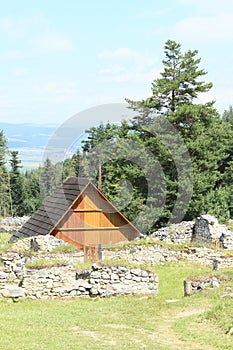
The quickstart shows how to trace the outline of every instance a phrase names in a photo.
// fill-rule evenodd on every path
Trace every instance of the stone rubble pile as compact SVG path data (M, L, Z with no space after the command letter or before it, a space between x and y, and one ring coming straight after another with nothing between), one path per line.
M0 232L7 232L12 233L18 231L23 225L27 220L28 222L29 217L25 216L23 217L10 217L0 218Z
M195 223L192 221L184 221L184 222L173 224L167 227L163 227L156 231L156 232L152 233L151 237L156 241L157 240L163 241L164 243L171 244L173 243L178 244L186 243L191 241L193 233L193 228Z
M43 236L44 235L33 236L19 240L15 243L12 246L12 250L19 252L22 251L28 251L33 250L45 252L50 252L57 247L61 245L67 245L67 243L60 239L58 239L53 236L48 234Z

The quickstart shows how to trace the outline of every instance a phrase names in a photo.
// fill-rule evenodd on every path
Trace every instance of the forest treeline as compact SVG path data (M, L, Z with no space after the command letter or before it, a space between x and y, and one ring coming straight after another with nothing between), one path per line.
M201 94L208 92L212 87L212 83L205 82L203 78L207 73L199 67L201 61L197 50L182 52L181 45L169 39L164 46L163 72L152 83L150 96L146 99L135 101L126 99L129 107L135 111L135 116L130 120L123 120L118 124L108 123L95 126L86 131L87 138L82 141L82 147L70 158L61 163L54 164L47 158L42 166L35 170L21 171L21 163L18 152L8 150L6 138L3 131L0 132L0 216L14 215L16 216L31 215L58 184L58 172L64 180L67 176L88 176L102 191L130 220L134 221L145 232L153 231L157 227L165 226L168 220L179 221L183 208L187 206L183 220L190 220L202 214L210 213L223 222L233 217L233 109L232 105L221 116L214 106L214 101L200 103ZM177 135L182 138L187 152L181 150ZM173 127L167 129L167 124ZM182 181L180 173L182 169Z

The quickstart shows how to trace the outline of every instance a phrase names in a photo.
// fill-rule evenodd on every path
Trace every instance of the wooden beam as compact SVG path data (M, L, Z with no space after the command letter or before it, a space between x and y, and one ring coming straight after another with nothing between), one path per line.
M118 230L121 228L119 227L86 227L80 228L81 227L77 228L58 228L56 229L62 232L65 231L63 232L74 231L89 231L106 230Z
M73 209L73 212L101 212L104 210L100 209Z

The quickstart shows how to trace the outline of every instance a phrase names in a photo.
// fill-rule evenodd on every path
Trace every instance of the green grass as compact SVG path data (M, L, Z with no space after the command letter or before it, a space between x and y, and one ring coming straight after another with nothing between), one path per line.
M74 269L76 269L78 271L90 270L93 264L91 261L84 262L80 261L79 261L74 265Z
M72 244L62 244L58 246L52 250L52 253L72 253L79 252L80 250L79 248Z
M50 300L44 301L26 300L16 303L4 301L0 303L0 350L57 350L63 350L90 349L94 350L115 349L130 349L135 350L142 349L157 350L176 349L197 350L232 349L233 337L227 333L231 327L233 318L233 301L229 299L223 299L219 296L224 293L225 285L221 285L219 289L210 288L201 293L188 297L183 297L183 280L190 276L210 275L212 270L206 267L180 262L153 266L151 269L159 275L159 297L115 297L103 299L95 298L87 298L72 300ZM221 274L232 275L231 270L221 270ZM226 285L233 288L233 282L229 281ZM177 300L176 302L167 302L168 299Z
M37 259L39 260L34 260L29 262L25 264L25 267L31 269L40 269L54 267L59 267L67 265L67 263L62 260L56 259L49 259L51 260L43 259Z
M7 240L12 236L8 233L6 232L1 232L0 235L0 245L6 244Z
M10 238L11 236L12 235L6 232L0 232L0 254L1 254L11 249L12 244L9 244L8 241Z
M226 225L229 230L233 231L233 221L231 218Z

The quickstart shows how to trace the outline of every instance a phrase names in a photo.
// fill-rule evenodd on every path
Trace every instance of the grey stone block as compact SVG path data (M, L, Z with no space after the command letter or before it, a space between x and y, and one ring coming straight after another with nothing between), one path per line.
M4 297L15 298L24 297L25 295L25 289L16 285L7 285L3 291L2 292L2 293Z

